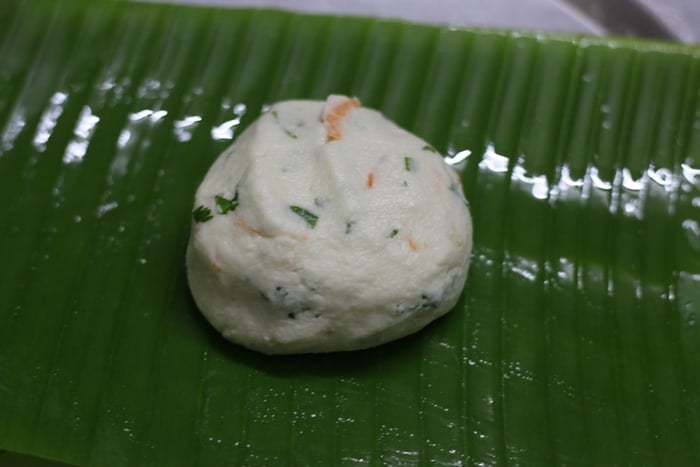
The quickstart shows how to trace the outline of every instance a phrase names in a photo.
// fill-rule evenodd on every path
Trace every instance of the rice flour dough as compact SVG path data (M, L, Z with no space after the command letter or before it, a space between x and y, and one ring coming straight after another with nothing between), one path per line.
M453 308L464 286L472 247L472 223L458 176L431 145L393 123L376 111L361 107L357 99L333 95L325 101L287 101L274 104L215 161L196 192L191 236L187 251L187 273L192 294L203 315L228 340L267 354L326 352L367 348L413 333Z

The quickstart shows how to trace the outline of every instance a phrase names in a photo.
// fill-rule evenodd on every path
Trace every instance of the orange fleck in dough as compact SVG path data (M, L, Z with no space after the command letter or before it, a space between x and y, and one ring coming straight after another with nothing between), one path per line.
M422 242L416 241L410 234L407 238L407 242L409 247L413 252L417 252L421 250L423 250L428 247L428 246L427 242Z
M348 98L341 101L329 109L325 111L322 118L326 129L329 141L334 140L338 140L342 138L342 132L341 125L342 121L352 109L360 107L360 101L356 98Z
M367 180L367 187L371 189L372 187L373 189L374 181L374 174L370 172L368 175Z
M248 224L241 216L235 216L234 223L250 234L261 237L269 238L271 236L261 231L256 229Z

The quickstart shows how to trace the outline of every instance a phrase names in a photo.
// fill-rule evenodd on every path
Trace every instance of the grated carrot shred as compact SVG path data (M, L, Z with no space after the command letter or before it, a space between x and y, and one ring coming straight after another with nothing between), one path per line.
M341 125L342 121L353 108L360 108L360 101L356 98L350 98L339 103L324 114L323 118L325 127L327 131L328 140L338 140L342 138L342 134Z

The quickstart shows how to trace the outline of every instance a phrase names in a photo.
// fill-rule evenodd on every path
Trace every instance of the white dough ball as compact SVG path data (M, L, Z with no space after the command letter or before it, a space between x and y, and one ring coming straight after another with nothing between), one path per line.
M335 95L324 101L286 101L275 104L247 129L213 164L195 195L192 231L187 252L187 273L192 294L203 315L226 339L255 350L271 354L341 351L371 347L415 332L453 308L464 286L472 247L472 223L458 176L430 145L386 119L377 111L359 107L359 100Z

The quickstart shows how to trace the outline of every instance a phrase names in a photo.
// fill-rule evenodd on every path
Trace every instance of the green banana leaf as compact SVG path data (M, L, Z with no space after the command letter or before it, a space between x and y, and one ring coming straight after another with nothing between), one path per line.
M201 9L116 2L3 0L0 17L0 449L69 463L100 465L288 465L637 464L698 465L700 459L700 48L650 42L442 28L371 19L305 16L275 11ZM354 95L445 152L461 175L474 219L475 250L465 291L453 312L413 336L374 349L340 354L267 357L225 342L199 314L189 293L183 264L194 191L213 159L272 102L289 98L323 98L331 92Z

